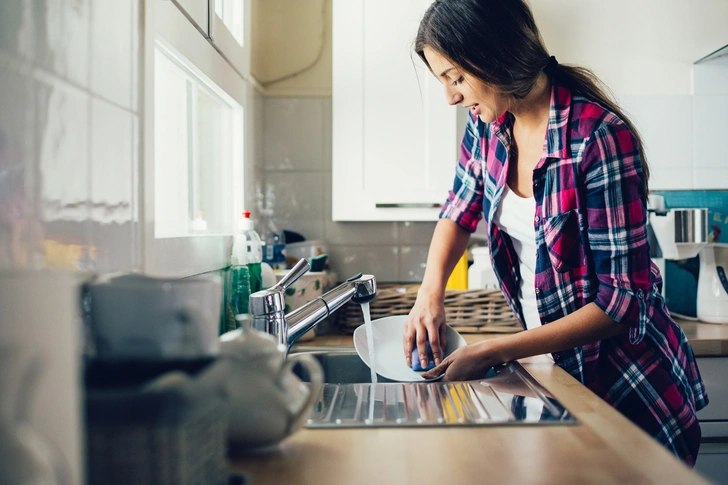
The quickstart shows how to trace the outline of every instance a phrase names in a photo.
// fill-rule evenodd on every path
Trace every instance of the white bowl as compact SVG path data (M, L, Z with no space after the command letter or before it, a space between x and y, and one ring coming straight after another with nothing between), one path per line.
M420 373L407 366L402 347L402 337L407 316L391 316L372 321L375 356L375 368L378 375L391 380L403 382L426 382ZM365 325L363 324L354 330L354 344L360 358L371 368L369 349ZM447 345L445 351L445 356L449 355L457 349L467 344L461 335L450 326L446 326Z

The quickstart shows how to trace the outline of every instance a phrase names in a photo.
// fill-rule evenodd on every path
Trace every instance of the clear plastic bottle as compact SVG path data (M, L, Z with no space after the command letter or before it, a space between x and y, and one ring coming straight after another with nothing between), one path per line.
M240 251L245 259L244 263L248 268L250 284L250 294L254 293L262 289L262 273L261 264L263 260L263 255L262 248L263 244L260 237L254 228L254 222L250 217L250 211L244 211L238 225L238 234Z
M286 265L285 237L283 231L279 230L274 222L273 211L269 209L265 209L260 212L263 219L261 227L261 232L264 245L263 257L263 261L268 264L274 269L284 269Z

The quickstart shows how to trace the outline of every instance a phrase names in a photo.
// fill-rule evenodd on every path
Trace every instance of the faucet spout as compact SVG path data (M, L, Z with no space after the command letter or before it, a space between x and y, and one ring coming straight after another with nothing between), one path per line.
M285 317L288 329L288 339L289 347L304 334L313 328L322 320L350 301L357 303L366 303L372 301L376 295L376 281L374 275L363 275L359 274L343 283L320 297L307 303L299 308L288 313Z
M250 308L253 315L253 328L278 336L278 341L288 350L301 336L313 328L322 320L350 301L358 303L366 303L373 300L376 295L376 281L373 275L356 275L323 295L286 314L284 312L285 305L283 298L286 289L301 276L307 272L310 267L306 260L302 258L277 285L269 289L254 293L250 297Z

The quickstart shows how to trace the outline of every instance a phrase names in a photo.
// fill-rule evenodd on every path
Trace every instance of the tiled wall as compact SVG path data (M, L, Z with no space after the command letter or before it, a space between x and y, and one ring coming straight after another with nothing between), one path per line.
M264 154L266 199L275 210L279 227L299 232L309 240L321 239L327 241L331 266L341 280L360 272L375 274L381 282L420 282L423 276L428 247L436 223L380 222L332 222L331 217L331 158L332 114L330 97L266 97L264 103Z
M138 176L139 130L139 0L37 0L0 2L0 267L52 267L114 271L134 269L140 265Z
M694 68L694 92L693 157L693 189L728 189L728 129L728 53L719 58L696 64Z
M38 268L47 267L104 272L113 272L143 269L141 226L140 134L142 129L140 56L141 48L140 9L144 2L137 0L14 0L0 2L0 268ZM263 98L251 89L246 109L246 125L251 127L252 135L246 141L245 199L247 207L256 207L256 185L262 181ZM165 253L170 266L175 266L176 253ZM211 270L223 265L224 256L217 266L203 268Z
M650 187L655 190L728 189L728 146L725 142L728 131L728 55L712 60L693 65L693 95L657 95L625 96L620 99L622 106L632 117L643 137L652 174Z

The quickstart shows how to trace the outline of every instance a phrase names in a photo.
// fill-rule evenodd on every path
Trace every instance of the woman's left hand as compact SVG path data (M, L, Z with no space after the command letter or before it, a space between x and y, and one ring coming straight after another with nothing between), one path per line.
M447 357L437 366L429 371L422 373L422 377L426 379L433 379L443 374L443 381L464 381L482 378L492 366L498 363L488 348L488 341L484 341L476 344L472 344L459 348Z

